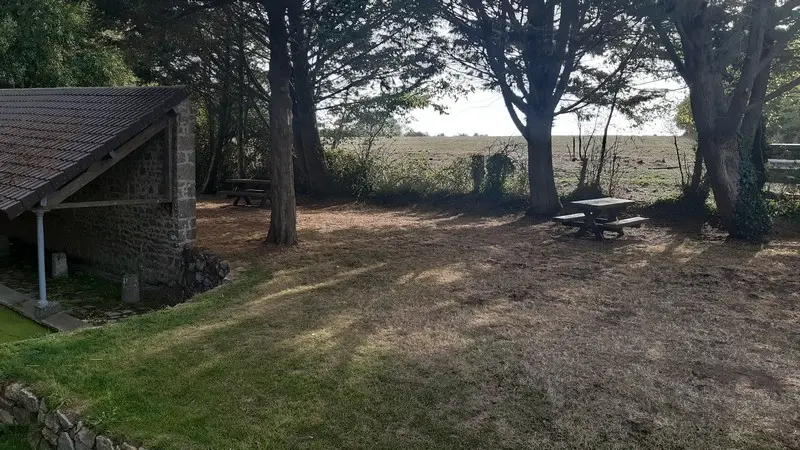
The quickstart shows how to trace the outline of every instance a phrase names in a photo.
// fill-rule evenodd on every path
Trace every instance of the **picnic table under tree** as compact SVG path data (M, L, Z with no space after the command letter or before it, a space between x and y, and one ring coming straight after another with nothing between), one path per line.
M251 199L260 199L259 207L265 206L267 200L271 200L271 180L249 179L229 179L223 182L231 188L227 190L220 191L219 194L235 199L233 205L238 206L240 201L244 200L247 206L253 205Z
M649 219L641 217L620 218L620 214L627 208L635 203L632 199L608 198L574 201L569 204L580 212L556 217L553 220L566 226L578 228L575 237L581 237L590 232L599 240L604 240L604 232L608 231L616 233L618 237L624 235L624 227L639 227Z

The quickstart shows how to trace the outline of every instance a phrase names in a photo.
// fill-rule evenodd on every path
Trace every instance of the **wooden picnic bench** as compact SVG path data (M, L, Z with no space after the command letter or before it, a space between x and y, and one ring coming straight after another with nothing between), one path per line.
M271 180L247 179L229 179L225 181L226 185L230 186L230 190L224 190L219 192L220 195L225 195L229 198L235 198L233 206L238 206L240 201L244 200L246 205L252 205L251 199L260 199L259 207L265 206L267 200L271 200Z
M624 235L624 228L629 227L638 228L650 219L643 217L620 218L619 214L635 202L631 200L615 198L601 198L589 200L574 201L569 204L581 212L573 214L558 216L552 219L566 226L579 228L575 237L581 237L591 231L599 241L604 239L604 232L608 231L616 233L618 237Z

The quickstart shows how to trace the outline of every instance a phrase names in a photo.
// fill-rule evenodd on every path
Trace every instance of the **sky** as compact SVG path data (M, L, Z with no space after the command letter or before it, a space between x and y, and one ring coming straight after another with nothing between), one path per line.
M449 136L465 133L471 136L475 133L492 136L516 136L521 135L514 125L507 111L500 93L480 90L458 100L443 101L449 112L446 116L440 114L432 108L416 111L409 125L411 129L434 135L442 133ZM623 117L617 116L612 122L610 134L631 135L671 135L675 132L671 116L650 121L641 127L634 126ZM553 129L553 135L578 135L578 124L574 115L558 116ZM654 83L652 87L675 89L681 87L673 82ZM675 91L669 95L669 101L677 103L685 94L681 91Z

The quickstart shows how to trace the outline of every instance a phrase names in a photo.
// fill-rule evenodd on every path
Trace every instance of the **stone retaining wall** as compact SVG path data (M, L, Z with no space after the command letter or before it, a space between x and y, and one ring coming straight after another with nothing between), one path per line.
M182 285L184 297L190 297L210 290L224 283L230 272L230 264L207 250L199 247L189 246L184 249L183 256L183 263L185 267L184 278Z
M28 440L33 450L146 450L142 447L138 447L125 442L117 443L108 437L98 434L83 424L79 417L73 413L56 409L50 409L44 400L38 397L20 383L6 382L0 384L0 424L15 426L29 426Z

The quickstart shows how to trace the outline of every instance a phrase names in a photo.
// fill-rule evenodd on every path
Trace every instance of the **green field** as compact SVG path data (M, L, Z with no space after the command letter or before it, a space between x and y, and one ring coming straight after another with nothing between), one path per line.
M609 144L617 143L617 152L621 176L615 194L639 201L649 201L677 194L681 178L674 138L670 136L609 136ZM526 145L522 137L482 137L406 137L384 138L377 141L373 148L393 158L411 157L425 159L438 164L443 164L475 154L490 154L504 148L510 149L513 156L520 160L524 160ZM573 146L573 136L555 136L553 143L554 165L560 193L567 194L576 186L581 162L573 157L569 148ZM692 163L694 140L679 137L677 142L682 157L686 153ZM599 146L599 136L594 142Z
M0 306L0 344L41 336L48 334L48 330L8 309Z

